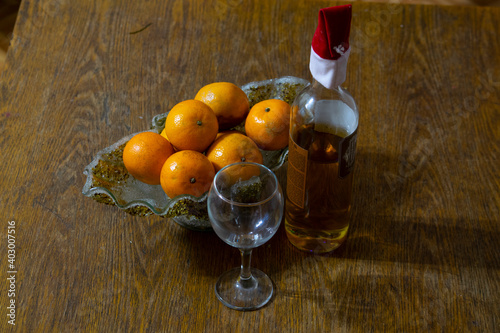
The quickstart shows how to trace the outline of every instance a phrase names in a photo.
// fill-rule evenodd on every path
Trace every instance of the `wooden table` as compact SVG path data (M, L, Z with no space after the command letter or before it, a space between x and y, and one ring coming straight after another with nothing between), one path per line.
M219 274L239 264L239 254L211 233L192 232L159 216L133 217L115 207L100 204L80 194L86 177L81 172L98 151L130 133L147 129L153 116L169 110L175 103L191 98L203 84L227 80L238 84L288 75L309 79L308 62L318 9L332 5L331 1L159 1L32 1L23 1L0 82L0 184L0 221L1 331L14 330L26 332L87 331L183 331L198 332L261 331L265 332L386 331L492 332L500 326L500 207L499 140L500 80L500 9L491 8L364 4L354 3L347 87L359 103L360 119L352 227L345 245L329 255L306 254L291 247L282 228L272 240L254 251L252 265L268 273L275 283L277 294L266 308L248 313L227 309L215 298L213 287ZM8 324L11 300L15 302L15 326ZM8 248L15 246L15 265L10 268ZM16 239L8 241L8 230L14 229Z

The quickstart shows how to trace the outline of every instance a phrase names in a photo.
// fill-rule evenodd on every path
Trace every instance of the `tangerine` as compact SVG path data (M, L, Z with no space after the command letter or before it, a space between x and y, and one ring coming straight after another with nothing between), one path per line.
M161 136L168 140L168 136L166 134L165 127L160 134Z
M238 162L253 162L263 164L263 157L261 152L255 142L246 135L239 133L226 133L213 142L206 152L206 156L213 163L216 173L222 168L227 165Z
M188 150L184 150L172 154L165 162L161 171L161 186L168 197L173 198L182 194L189 194L198 197L210 189L211 183L215 175L215 171L212 164L205 155L196 151Z
M234 133L238 133L243 134L243 133L237 130L228 130L220 132L219 132L216 137L215 140L216 140L222 136L227 134Z
M247 136L251 138L262 150L277 150L285 148L288 144L289 140L290 112L290 105L282 100L274 99L270 99L259 102L253 106L248 115L245 122L245 129Z
M160 135L168 140L169 140L167 135L166 134L165 127L160 133ZM173 146L172 145L174 152L179 151Z
M203 102L210 106L216 115L218 120L220 130L228 129L237 125L244 121L250 109L248 98L244 91L235 84L227 82L216 82L204 86L199 90L195 96L195 99Z
M165 123L165 134L169 139L172 145L178 150L192 150L202 152L213 142L218 132L218 124L216 115L210 107L204 103L197 100L186 100L175 105L168 114Z
M174 152L173 148L169 141L159 134L152 132L142 132L133 136L127 143L123 151L123 162L128 172L135 178L144 183L152 185L156 185L160 184L160 174L164 163Z

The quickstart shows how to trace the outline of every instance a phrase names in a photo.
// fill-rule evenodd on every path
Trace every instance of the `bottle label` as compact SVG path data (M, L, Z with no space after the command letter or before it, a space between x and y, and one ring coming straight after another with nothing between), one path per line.
M353 133L341 140L339 144L339 175L338 173L339 178L344 178L351 173L354 167L356 146L357 138L357 128Z
M290 201L300 208L304 208L306 177L307 169L308 151L299 146L290 138L289 141L288 164L287 179L287 196Z

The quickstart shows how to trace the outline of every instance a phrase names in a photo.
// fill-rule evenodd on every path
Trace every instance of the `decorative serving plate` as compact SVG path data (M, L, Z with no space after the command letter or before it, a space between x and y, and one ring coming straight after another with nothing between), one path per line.
M122 154L126 143L137 133L133 133L98 152L90 164L86 166L83 172L87 177L82 193L100 203L114 205L132 215L145 216L155 214L164 217L172 218L177 224L192 230L202 231L211 230L206 203L208 192L197 198L191 195L182 195L172 198L167 197L160 185L148 185L137 180L128 173L123 163ZM299 91L309 84L308 81L294 77L289 76L246 84L240 87L248 96L250 103L250 107L263 100L274 98L283 100L291 104ZM275 172L282 167L287 158L288 148L276 151L267 151L261 150L264 158L264 164ZM154 116L150 131L159 133L163 130L168 112ZM241 131L245 131L243 122L235 128Z

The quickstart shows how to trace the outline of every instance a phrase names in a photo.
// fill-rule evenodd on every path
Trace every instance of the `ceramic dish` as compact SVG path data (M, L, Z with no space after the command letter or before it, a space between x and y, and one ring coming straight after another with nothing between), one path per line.
M180 225L192 230L202 231L211 230L206 206L207 192L200 197L188 195L181 195L174 198L167 198L160 185L148 185L133 178L127 171L123 163L122 154L125 144L137 133L133 133L98 152L90 164L86 166L83 172L87 177L82 193L100 203L114 205L132 215L146 216L153 214L170 218ZM281 99L291 104L299 91L310 83L305 80L294 77L283 77L264 81L253 82L240 86L247 95L251 106L263 100L273 98ZM287 159L288 148L276 151L262 151L265 165L277 173ZM154 117L150 131L160 133L164 127L167 112ZM244 130L243 123L235 128Z

